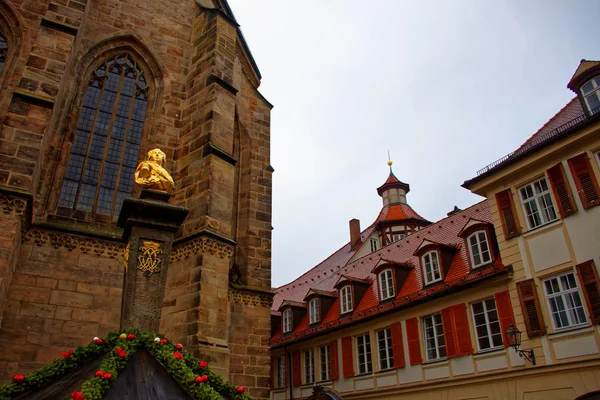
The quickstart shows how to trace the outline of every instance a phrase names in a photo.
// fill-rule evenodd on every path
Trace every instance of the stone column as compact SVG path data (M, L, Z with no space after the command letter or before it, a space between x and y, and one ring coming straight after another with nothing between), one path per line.
M137 328L143 331L158 332L172 245L176 233L189 212L186 208L167 203L169 197L167 193L143 189L139 199L125 199L118 221L118 226L124 228L123 236L128 244L124 254L126 269L124 280L121 319L121 330L132 328Z

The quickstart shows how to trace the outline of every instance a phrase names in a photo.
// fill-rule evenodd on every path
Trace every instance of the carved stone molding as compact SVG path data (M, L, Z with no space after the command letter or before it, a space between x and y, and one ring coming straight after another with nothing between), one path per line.
M33 229L27 232L25 242L31 242L39 246L49 245L55 248L65 248L70 251L75 250L100 256L106 256L111 258L122 257L125 246L124 244L110 241L91 238L64 233L47 231L38 229Z
M273 295L266 293L238 290L230 288L228 292L228 300L233 303L271 308L273 300Z
M201 236L183 243L174 245L171 254L171 262L175 262L184 260L194 255L198 255L206 253L224 258L230 258L233 254L233 246L210 237L205 236Z
M4 194L0 194L0 207L4 215L14 214L22 217L26 215L27 205L27 200L19 197L15 197L10 195Z

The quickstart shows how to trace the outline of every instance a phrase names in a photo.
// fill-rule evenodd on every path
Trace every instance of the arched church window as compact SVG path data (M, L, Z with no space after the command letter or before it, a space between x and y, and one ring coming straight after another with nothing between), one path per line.
M8 46L7 39L4 33L3 32L1 26L0 29L0 70L1 72L6 62L7 55L8 51Z
M107 60L93 72L86 91L60 194L59 207L96 214L115 216L119 214L123 200L132 195L134 172L138 158L149 89L142 70L137 62L127 54L121 54Z

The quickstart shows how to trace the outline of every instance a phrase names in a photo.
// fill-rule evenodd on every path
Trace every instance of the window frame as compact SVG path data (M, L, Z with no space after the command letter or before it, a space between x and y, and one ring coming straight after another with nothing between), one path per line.
M518 186L519 199L521 204L521 208L528 228L530 230L538 228L556 221L560 219L557 209L555 205L555 200L552 193L551 186L545 175L519 187ZM535 203L536 211L540 219L540 223L532 226L526 205L531 203ZM536 193L535 184L543 181L547 188L541 193ZM523 190L527 188L531 188L532 196L525 199L523 196ZM550 205L545 207L538 201L541 199L546 199L545 195L550 201ZM545 214L546 210L550 210L551 209L554 214L554 218L551 219Z
M589 114L594 114L600 112L600 106L595 108L591 108L588 100L588 96L595 95L598 102L600 103L600 75L596 75L583 83L580 87L579 92L581 96ZM588 83L592 83L592 90L584 94L584 88Z
M379 370L382 371L394 369L394 364L393 345L391 333L391 329L392 328L389 327L376 331L377 343L377 347L379 359ZM383 341L385 348L381 347ZM387 366L383 365L384 360ZM380 336L383 332L383 337Z
M331 379L330 362L330 356L331 358L330 352L329 345L319 346L319 358L320 372L319 370L320 381L327 381Z
M309 325L311 325L320 322L320 316L319 312L320 304L318 297L313 297L313 298L309 300L308 304L309 316ZM315 305L314 310L313 309L313 305Z
M285 373L286 375L286 364L285 359L287 358L283 355L276 357L276 375L275 384L276 388L282 388L286 386L285 382L286 378Z
M571 270L541 279L541 281L546 299L546 304L548 308L548 313L551 320L553 328L557 332L576 328L586 326L590 324L585 304L585 298L580 285L578 282L576 274ZM582 322L575 323L571 323L573 318L572 311L567 311L566 305L567 303L565 295L572 293L576 294L579 299L580 306L576 306L570 310L581 309ZM559 297L562 299L562 303L565 314L569 323L568 325L557 327L555 317L558 312L555 312L550 299ZM547 285L546 283L555 279L559 286L563 290L550 294L549 295ZM564 290L563 287L563 283L560 278L568 276L568 274L572 276L575 287Z
M314 350L313 348L305 350L303 353L304 363L304 384L311 384L315 383L315 369Z
M345 314L353 311L353 292L351 284L346 284L339 289L340 307L340 313ZM345 307L346 303L349 303L347 310ZM350 301L346 302L346 299Z
M441 258L440 253L437 249L433 249L424 253L420 258L422 265L423 277L426 285L432 284L438 282L442 280L442 270L440 264L440 260ZM436 263L437 267L437 272L439 276L436 280L433 269L432 270L432 280L429 280L427 276L427 264L426 257L429 256L431 266L433 267L433 259L430 254L435 254Z
M428 316L422 318L422 323L425 351L427 361L436 361L443 360L447 359L446 339L443 325L441 313L435 313ZM434 342L434 348L437 356L434 358L430 358L429 349L429 345L428 328L426 325L426 321L431 318L432 324L432 328L435 335L431 338ZM444 344L440 346L439 339L441 336L444 340ZM440 350L442 347L444 350L444 354L442 357ZM437 332L437 327L440 327L442 333ZM439 323L435 322L436 317L439 317Z
M490 242L487 229L480 229L473 232L466 237L466 242L472 269L480 268L493 262L494 260L492 249L490 245ZM485 242L487 247L487 252L489 257L489 261L483 261L483 257L480 256L484 253L481 250L481 241L479 241L479 234L483 233ZM481 259L481 262L478 264L475 263L475 255L473 254L471 240L472 237L475 237L477 241L476 245Z
M380 301L384 301L395 297L395 282L393 270L391 268L387 268L383 270L378 274L378 283L379 289ZM387 293L387 296L384 296L384 286ZM383 275L389 275L386 277Z
M359 375L368 374L373 372L372 359L372 353L371 346L370 333L368 332L364 334L356 336L356 345L357 353L356 357L358 372ZM361 364L361 357L364 358L364 362Z
M283 310L282 315L282 330L283 334L291 332L293 330L292 323L293 318L292 317L292 312L291 307L290 307Z
M379 250L379 240L376 238L370 238L369 241L370 243L371 253L375 252Z
M502 329L499 318L496 302L494 297L490 297L473 303L471 303L471 307L473 327L477 344L478 351L491 351L503 348L504 346L504 341ZM479 326L485 326L486 332L486 337L488 340L490 347L484 348L480 345L480 337L478 329ZM482 314L485 320L484 325L477 325L476 316L475 306L478 304L482 304L483 310ZM494 345L493 338L495 336L492 332L491 324L497 323L499 328L499 332L501 343L498 345ZM486 302L490 300L494 301L494 310L489 310ZM496 321L490 321L490 317L489 315L492 311L496 311Z

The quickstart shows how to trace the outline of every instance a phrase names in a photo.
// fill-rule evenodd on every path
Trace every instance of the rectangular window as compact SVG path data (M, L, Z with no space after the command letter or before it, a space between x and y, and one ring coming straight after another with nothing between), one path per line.
M374 252L378 250L378 240L374 238L373 238L371 239L370 240L371 252Z
M404 232L399 234L393 234L393 242L399 241L400 240L404 238L405 236Z
M445 339L443 330L441 314L438 313L424 318L423 322L426 346L427 360L431 361L446 358L446 350Z
M315 378L314 357L314 351L311 349L304 352L304 356L305 368L304 367L305 375L305 384L314 383Z
M491 256L488 243L487 238L485 231L478 231L469 236L468 239L471 260L473 269L479 267L491 262Z
M549 306L551 316L555 329L561 329L586 324L587 320L581 298L574 274L570 272L543 281L545 292Z
M386 328L377 332L378 345L379 357L379 364L380 370L385 370L390 369L394 367L393 356L392 341L390 328Z
M309 323L311 324L315 323L319 321L319 302L318 298L314 298L310 300L309 305Z
M379 274L380 299L385 300L394 297L394 290L392 270L390 269L386 269Z
M321 381L325 381L330 379L330 359L329 346L321 346L320 349L320 377Z
M368 334L357 337L357 344L358 366L358 370L359 374L363 374L372 372L372 359L371 354L370 335Z
M503 346L501 329L497 312L495 300L491 298L480 302L472 304L473 316L479 350L486 350Z
M283 333L286 333L291 331L291 327L292 313L291 309L286 309L283 313Z
M425 274L425 280L426 284L428 284L441 280L441 275L439 265L438 254L435 250L427 253L422 257L422 261L424 266Z
M347 285L342 287L340 291L341 303L340 302L341 309L341 313L344 314L344 313L352 311L353 307L352 306L352 297L351 286Z
M557 219L557 215L554 207L547 182L545 178L542 178L519 189L521 200L528 225L530 229L549 223Z
M285 386L285 356L279 356L276 360L276 387L280 388Z

